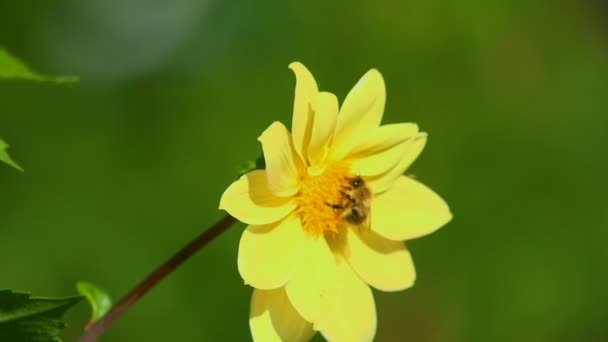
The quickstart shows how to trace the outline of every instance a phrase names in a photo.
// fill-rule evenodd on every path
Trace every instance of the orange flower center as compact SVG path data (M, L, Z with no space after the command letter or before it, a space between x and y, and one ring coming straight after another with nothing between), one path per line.
M326 233L337 233L343 225L340 218L341 209L332 207L332 205L345 205L346 199L344 195L344 190L350 186L349 179L352 179L349 166L345 163L334 163L326 168L320 175L313 175L307 174L301 180L301 187L300 191L296 197L298 205L295 213L300 216L302 225L305 231L313 236L318 237Z

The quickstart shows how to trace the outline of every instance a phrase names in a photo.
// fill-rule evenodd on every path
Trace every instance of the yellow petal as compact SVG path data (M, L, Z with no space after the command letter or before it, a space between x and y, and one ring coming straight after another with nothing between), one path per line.
M406 140L382 150L376 151L373 153L366 155L358 155L348 158L352 158L350 163L352 172L361 176L368 177L378 176L384 173L387 173L401 161L406 153L411 142L411 138L410 140Z
M375 194L383 192L392 187L395 181L409 168L422 152L427 142L427 132L420 132L412 139L400 161L391 169L387 172L371 178L366 179L366 181Z
M337 99L334 94L326 92L321 92L317 94L313 107L314 113L313 123L308 151L308 159L313 166L322 163L325 159L329 149L329 145L334 133L339 108Z
M314 328L318 326L319 330L328 341L348 342L353 341L372 341L375 335L377 322L375 304L372 292L369 286L362 281L351 269L347 263L343 262L339 264L337 273L338 277L337 281L338 286L336 291L327 296L329 304L322 318Z
M293 62L288 67L294 72L296 79L296 84L294 102L294 106L292 122L292 130L294 146L295 150L302 160L306 160L306 155L305 150L310 138L310 131L312 127L312 112L311 110L312 104L318 92L318 86L313 76L305 66L299 62Z
M266 165L266 172L268 179L268 186L271 192L280 197L288 197L294 195L299 189L297 157L294 152L292 145L291 137L285 126L279 122L273 122L262 134L258 139L262 144L263 152Z
M370 130L373 130L379 126L383 115L386 98L386 93L384 81L381 74L375 69L371 69L363 76L348 94L340 110L338 117L335 134L332 146L332 160L341 160L355 146L359 144Z
M270 192L267 180L266 170L254 170L240 177L240 179L232 183L223 194L220 201L220 209L225 210L240 221L249 224L266 224L275 222L286 216L296 208L296 204L292 199L278 197Z
M372 231L358 233L355 229L349 229L347 232L348 253L347 260L355 272L360 276L363 281L376 288L383 291L396 291L405 289L413 285L416 277L413 261L409 252L401 241L395 241L389 240L379 235Z
M289 342L306 341L310 340L315 334L312 328L312 324L304 320L297 312L289 301L284 288L279 288L272 290L266 290L254 289L251 302L250 318L249 323L253 340L261 342L285 341Z
M372 203L372 214L371 229L388 239L395 240L407 240L417 238L432 233L451 220L452 215L446 202L428 187L406 176L402 176L397 179L392 187L385 192L375 197Z
M328 294L335 293L335 288L337 284L335 280L337 267L335 259L327 243L324 238L313 239L299 265L292 275L285 288L288 296L295 308L304 319L310 322L316 323L327 307Z
M272 224L259 226L251 225L243 232L239 245L238 262L238 269L245 283L260 289L273 289L285 285L289 279L296 265L302 257L303 251L306 246L305 234L298 219L292 215L281 221Z
M358 155L368 155L380 152L405 141L415 138L418 132L418 126L413 123L399 123L397 124L393 124L383 125L369 132L361 144L355 146L346 158Z

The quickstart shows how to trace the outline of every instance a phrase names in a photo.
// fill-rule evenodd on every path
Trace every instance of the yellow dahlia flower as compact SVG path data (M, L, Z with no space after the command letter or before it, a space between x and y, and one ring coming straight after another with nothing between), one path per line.
M447 205L438 195L421 183L403 174L423 150L427 136L411 123L380 125L386 98L384 80L375 68L367 72L348 94L340 108L335 94L319 91L315 79L302 63L295 62L289 66L297 76L291 134L281 122L274 122L259 136L267 169L251 171L230 185L221 198L220 207L241 221L249 225L241 237L238 256L238 269L245 282L254 288L251 304L250 327L254 341L292 341L309 340L317 330L329 341L368 341L374 339L376 328L376 309L370 286L383 291L402 290L414 285L415 271L410 254L402 242L431 233L447 223L452 216ZM353 193L362 187L369 190L367 196L358 196Z

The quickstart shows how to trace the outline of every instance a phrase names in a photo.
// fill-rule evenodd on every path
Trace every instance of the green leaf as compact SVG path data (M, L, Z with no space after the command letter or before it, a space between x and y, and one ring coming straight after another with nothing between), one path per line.
M253 170L260 169L265 169L265 160L263 156L259 156L254 162L254 160L250 160L243 163L237 170L238 176L240 177L245 174Z
M23 172L23 170L10 156L7 151L7 149L11 146L0 138L0 161L1 161L8 164L17 169Z
M37 81L61 83L74 83L79 81L79 78L74 76L61 76L57 77L42 75L33 71L25 64L10 54L4 49L0 47L0 78L15 79L23 79Z
M90 320L88 324L89 325L98 320L102 317L110 310L112 306L112 302L110 297L107 292L101 289L95 285L88 282L82 281L78 282L76 286L79 293L85 296L91 306L92 310L92 315Z
M79 302L83 297L78 296L63 298L54 298L32 297L29 293L21 292L14 292L11 290L0 290L0 341L23 342L59 342L62 340L57 336L66 325L61 319L64 313L70 308Z

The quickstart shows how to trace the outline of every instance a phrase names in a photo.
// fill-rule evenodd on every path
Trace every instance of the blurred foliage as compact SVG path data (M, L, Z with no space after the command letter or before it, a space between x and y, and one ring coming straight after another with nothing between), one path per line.
M23 170L11 157L8 153L7 151L10 146L9 144L4 141L0 139L0 161L5 163L23 172Z
M23 79L39 81L52 81L58 83L70 83L78 81L78 77L51 77L38 74L30 70L25 64L9 54L5 49L0 48L0 78L17 79ZM7 151L10 146L4 141L0 139L0 160L23 172L23 170L10 156Z
M33 297L28 293L24 293L14 292L10 290L0 290L0 341L23 342L62 342L58 335L66 325L61 319L65 312L67 310L79 302L83 298L79 296L66 298L49 298Z
M26 2L0 2L0 44L45 74L81 74L81 82L73 87L52 87L45 83L0 81L0 133L18 149L19 160L28 167L25 175L0 167L0 259L2 263L0 286L53 294L67 293L78 278L104 284L110 293L123 294L162 261L221 215L217 209L220 193L236 178L235 167L261 153L256 137L275 119L290 124L294 79L286 65L300 59L317 76L321 89L335 92L341 99L363 73L374 66L385 76L388 94L385 123L413 121L430 134L428 147L409 172L443 196L453 209L454 220L435 234L409 243L418 269L418 284L405 292L375 294L379 318L377 341L608 341L607 273L608 203L606 188L608 133L608 9L604 2L595 0L495 0L375 2L277 1L260 2L179 0L171 2L128 0L95 2L34 0ZM106 341L249 340L248 314L251 289L243 285L235 263L242 225L236 225L150 293L108 331ZM86 322L88 311L80 306L69 312L65 340L74 340Z
M72 83L78 81L78 77L54 77L44 76L34 72L28 68L25 64L9 54L5 49L0 48L0 78L13 78L40 81L50 81L60 83Z
M261 156L260 156L254 160L248 160L241 164L237 169L237 173L239 177L253 170L260 169L260 170L265 169L265 160L262 154Z

